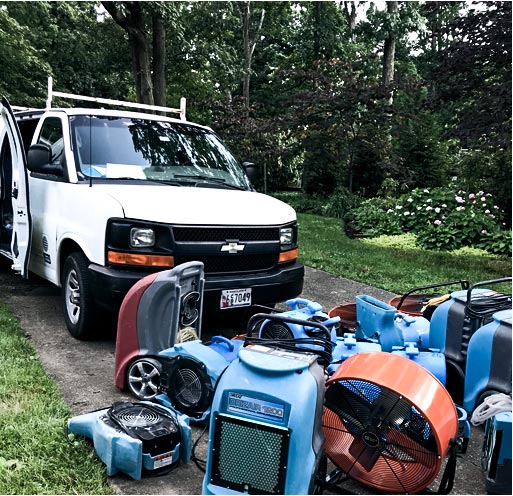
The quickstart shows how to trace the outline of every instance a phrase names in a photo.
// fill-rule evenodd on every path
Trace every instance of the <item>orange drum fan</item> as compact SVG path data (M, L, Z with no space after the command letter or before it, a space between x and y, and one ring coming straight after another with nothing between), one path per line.
M335 465L349 476L369 487L389 493L415 493L427 487L437 476L452 440L456 438L458 430L458 415L454 404L448 392L432 374L416 363L401 356L380 352L356 354L343 362L332 377L328 380L323 417L324 447L328 456Z

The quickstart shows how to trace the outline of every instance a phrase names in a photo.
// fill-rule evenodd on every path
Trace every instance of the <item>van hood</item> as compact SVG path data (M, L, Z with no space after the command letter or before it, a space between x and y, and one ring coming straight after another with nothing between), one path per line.
M156 222L179 224L228 225L275 225L284 224L296 220L296 213L292 207L276 199L266 195L254 192L215 188L156 185L95 185L94 187L107 188L105 192L118 201L122 207L126 218L138 219Z

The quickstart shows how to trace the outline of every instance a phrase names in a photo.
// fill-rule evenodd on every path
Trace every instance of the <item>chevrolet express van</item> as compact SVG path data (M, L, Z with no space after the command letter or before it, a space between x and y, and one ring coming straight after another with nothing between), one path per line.
M180 109L180 119L133 111L80 108L52 108L50 96L45 110L13 111L4 97L0 109L0 254L12 259L12 267L26 277L30 271L61 287L66 326L76 339L92 338L99 307L117 311L128 290L142 277L193 260L204 262L205 279L204 307L226 312L238 307L259 304L269 305L300 295L303 286L304 268L298 261L296 212L286 204L254 190L245 169L210 128L186 121L184 108ZM122 102L101 100L118 106Z

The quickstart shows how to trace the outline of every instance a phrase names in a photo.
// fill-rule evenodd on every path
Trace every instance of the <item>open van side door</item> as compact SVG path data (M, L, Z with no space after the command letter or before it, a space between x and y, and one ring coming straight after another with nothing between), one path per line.
M2 97L0 107L0 111L2 122L5 126L11 152L12 164L12 189L11 189L13 213L13 230L11 244L12 268L26 278L28 277L28 265L31 242L32 226L29 206L28 175L26 165L26 156L18 126L11 108L6 98ZM9 189L9 184L5 186Z

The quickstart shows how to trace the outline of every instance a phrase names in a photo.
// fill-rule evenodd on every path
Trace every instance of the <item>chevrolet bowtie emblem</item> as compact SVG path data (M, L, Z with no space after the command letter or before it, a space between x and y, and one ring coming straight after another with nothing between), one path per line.
M231 254L236 254L236 253L244 250L245 246L246 245L240 244L237 243L239 242L228 242L228 243L222 246L221 248L221 252L227 252Z

